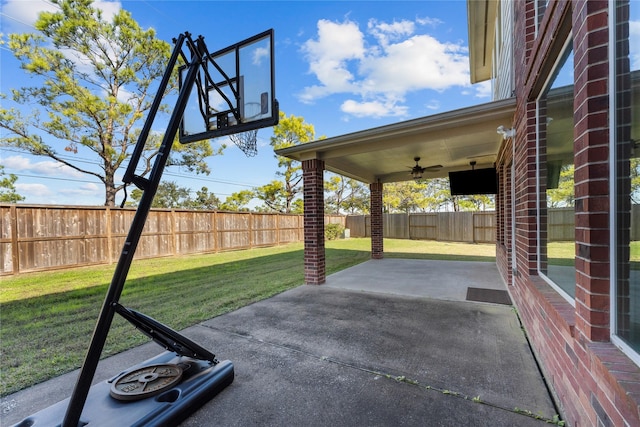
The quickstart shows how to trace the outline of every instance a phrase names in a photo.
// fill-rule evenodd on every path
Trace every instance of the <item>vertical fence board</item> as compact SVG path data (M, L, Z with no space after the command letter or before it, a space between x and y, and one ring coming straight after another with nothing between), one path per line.
M221 251L229 250L250 249L250 213L240 213L220 212L217 216L217 224L216 228L218 237L219 247Z
M387 214L383 216L383 236L388 238L409 239L409 216L406 214Z
M492 212L475 212L473 216L473 241L476 243L495 243L496 239L496 215Z
M0 206L0 266L2 266L2 271L14 271L14 267L17 260L17 248L14 242L17 241L17 231L15 225L15 206Z
M289 215L278 215L278 238L280 243L283 244L299 241L301 240L301 236L300 231L302 224L299 216Z
M277 215L273 214L259 213L253 213L251 216L251 234L252 238L251 241L252 247L256 247L271 246L278 238L278 224Z
M437 213L420 213L418 214L411 214L409 217L409 238L419 240L437 240Z
M367 237L366 228L366 215L348 215L345 220L345 227L350 230L350 235L354 237Z
M572 208L555 208L547 210L547 218L548 224L547 229L548 241L575 241L575 210Z

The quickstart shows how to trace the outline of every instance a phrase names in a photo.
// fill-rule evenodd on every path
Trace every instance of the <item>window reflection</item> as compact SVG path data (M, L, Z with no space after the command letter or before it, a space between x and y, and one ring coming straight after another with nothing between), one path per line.
M640 2L616 1L615 17L617 22L615 30L616 38L615 58L616 112L615 141L613 146L615 177L614 183L615 231L613 235L615 247L615 267L613 271L615 280L615 334L636 352L640 352L640 153Z
M573 88L573 58L570 41L548 87L538 100L538 142L539 220L540 235L539 248L539 270L563 296L572 301L575 296L575 242L574 199L573 104L574 93Z

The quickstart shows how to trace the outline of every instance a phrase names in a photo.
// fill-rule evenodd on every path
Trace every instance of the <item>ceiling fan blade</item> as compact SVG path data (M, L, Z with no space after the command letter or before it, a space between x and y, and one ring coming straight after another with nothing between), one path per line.
M443 167L443 165L430 165L432 166L428 166L422 169L426 170L437 170Z

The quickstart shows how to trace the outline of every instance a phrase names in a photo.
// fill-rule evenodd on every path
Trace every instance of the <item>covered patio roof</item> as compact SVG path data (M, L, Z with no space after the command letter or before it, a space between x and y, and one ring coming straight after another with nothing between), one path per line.
M446 177L450 171L470 169L470 162L475 161L477 169L493 166L503 137L497 131L498 127L511 128L516 104L515 97L365 130L278 150L276 154L300 161L315 159L324 160L326 170L367 183L380 182L384 183L410 180L415 157L420 157L420 167L438 165L442 167L425 170L423 178Z

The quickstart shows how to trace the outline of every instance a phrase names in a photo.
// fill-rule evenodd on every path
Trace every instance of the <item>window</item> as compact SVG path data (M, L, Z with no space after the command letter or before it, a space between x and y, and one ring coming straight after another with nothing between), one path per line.
M573 305L575 296L575 259L574 182L574 155L573 146L574 140L573 101L574 97L573 84L573 58L570 39L568 40L549 80L537 101L537 140L538 224L538 272L564 297Z
M610 154L611 164L611 243L612 340L636 362L640 364L640 183L640 2L626 0L609 3L613 9L610 14L610 32L615 48L609 51L615 53L615 57L610 58L611 82L611 127L614 131L610 132L611 146Z

